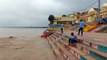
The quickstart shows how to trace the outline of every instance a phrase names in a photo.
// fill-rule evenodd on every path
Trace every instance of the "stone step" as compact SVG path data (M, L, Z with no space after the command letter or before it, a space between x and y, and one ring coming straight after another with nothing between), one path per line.
M87 52L85 53L89 54L95 58L102 60L101 59L107 60L107 53L101 51L92 47L88 44L88 45L80 43L77 44L77 45L80 50L82 49L82 51ZM67 38L64 39L67 40Z
M52 38L54 43L56 43L54 44L58 46L57 47L61 53L62 53L66 60L79 60L74 56L66 49L57 42L56 41L54 38Z
M60 40L61 44L62 42L65 47L66 48L73 54L80 60L98 60L85 53L75 47L69 46L68 47L68 43L64 42L66 41Z
M63 35L61 33L57 32L55 33L58 34L59 36Z
M90 46L91 47L92 47L99 50L107 53L107 43L106 45L107 42L103 42L93 39L85 37L84 39L83 37L78 39L82 40L82 44L83 43Z
M60 36L58 34L54 33L55 36L59 38Z
M68 41L66 40L69 40L69 36L65 35L64 35L58 39L65 40L67 43ZM57 35L58 35L58 34L57 33ZM55 37L55 36L54 35L54 37ZM57 39L57 36L56 37Z
M77 43L77 48L84 52L97 59L98 60L107 60L107 53L100 51L89 46L81 43Z
M59 38L60 37L64 36L59 33L55 33L52 35L54 35Z
M55 40L59 38L57 37L56 39L56 35L52 34L51 37L53 37Z
M91 31L89 32L95 32L104 28L105 27L107 26L105 25L99 25L99 26Z
M91 47L99 50L103 52L107 53L107 45L106 42L107 44L106 40L104 43L104 41L100 41L96 39L96 40L91 38L85 37L79 37L79 39L81 42L82 43L87 45ZM65 36L67 40L70 36Z
M55 37L60 36L57 38L62 38L63 36L67 36L63 34L62 36L60 33L54 33L53 35L57 36Z
M51 39L49 38L51 37L47 37L48 40L54 53L56 57L56 60L65 60L65 59L56 47L53 43Z
M59 35L55 33L51 35L53 36L52 37L56 39L57 40L58 40L65 36L66 35ZM60 37L57 37L58 36Z
M95 31L98 32L99 32L106 28L107 28L107 25L103 25L102 27L101 25L101 28Z
M89 54L95 58L99 60L104 59L102 60L107 60L107 53L101 51L97 49L93 48L88 45L80 43L78 43L77 46L79 49L88 54ZM65 40L64 39L63 37L63 41L64 41L68 40L67 39L65 36Z
M85 60L97 60L87 54L74 47L72 47L68 46L68 45L65 41L63 37L63 40L58 40L57 43L58 41L61 45L65 46L66 50L67 49L80 60L84 59Z
M73 28L72 26L70 30L73 31L73 30L77 31L79 27L80 26L73 26Z

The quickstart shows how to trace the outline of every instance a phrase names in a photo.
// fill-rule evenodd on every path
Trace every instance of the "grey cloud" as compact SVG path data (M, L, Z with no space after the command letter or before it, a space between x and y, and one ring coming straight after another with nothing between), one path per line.
M49 14L52 14L56 16L60 15L60 16L64 14L68 14L73 12L74 11L79 11L86 7L96 0L0 0L0 26L47 26L49 24L48 19ZM102 4L105 3L105 0L102 0ZM97 7L97 5L92 6L95 7Z

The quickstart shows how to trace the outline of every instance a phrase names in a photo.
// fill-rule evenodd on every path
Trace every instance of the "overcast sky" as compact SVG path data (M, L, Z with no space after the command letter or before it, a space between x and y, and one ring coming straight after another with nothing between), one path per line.
M80 11L88 6L94 2L98 0L0 0L0 26L46 26L50 23L48 21L48 17L51 13L52 14L56 16L60 16L64 14L69 14L76 11ZM101 4L102 2L101 6L103 4L105 3L105 0L101 0ZM97 2L96 4L91 7L97 7Z

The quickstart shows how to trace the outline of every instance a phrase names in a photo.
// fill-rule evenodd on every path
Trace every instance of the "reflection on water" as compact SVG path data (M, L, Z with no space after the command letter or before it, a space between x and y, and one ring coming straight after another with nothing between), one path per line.
M45 29L39 28L0 28L0 37L15 36L21 36L19 37L26 36L40 36Z

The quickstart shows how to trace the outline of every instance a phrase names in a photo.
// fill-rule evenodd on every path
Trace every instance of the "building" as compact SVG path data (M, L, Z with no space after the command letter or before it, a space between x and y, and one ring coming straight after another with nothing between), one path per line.
M60 23L68 24L70 22L75 23L79 23L79 22L81 19L86 21L87 23L91 23L97 20L98 18L98 8L93 8L89 9L89 11L83 12L76 12L72 14L67 14L69 15L65 17L61 17L54 21L54 24L62 24ZM101 18L103 18L107 17L107 2L102 6L101 13Z
M102 14L101 13L102 17L103 18L107 17L107 2L103 5L102 10L101 12Z
M97 17L98 8L91 8L88 12L88 21L86 22L93 22L97 20L98 16Z

